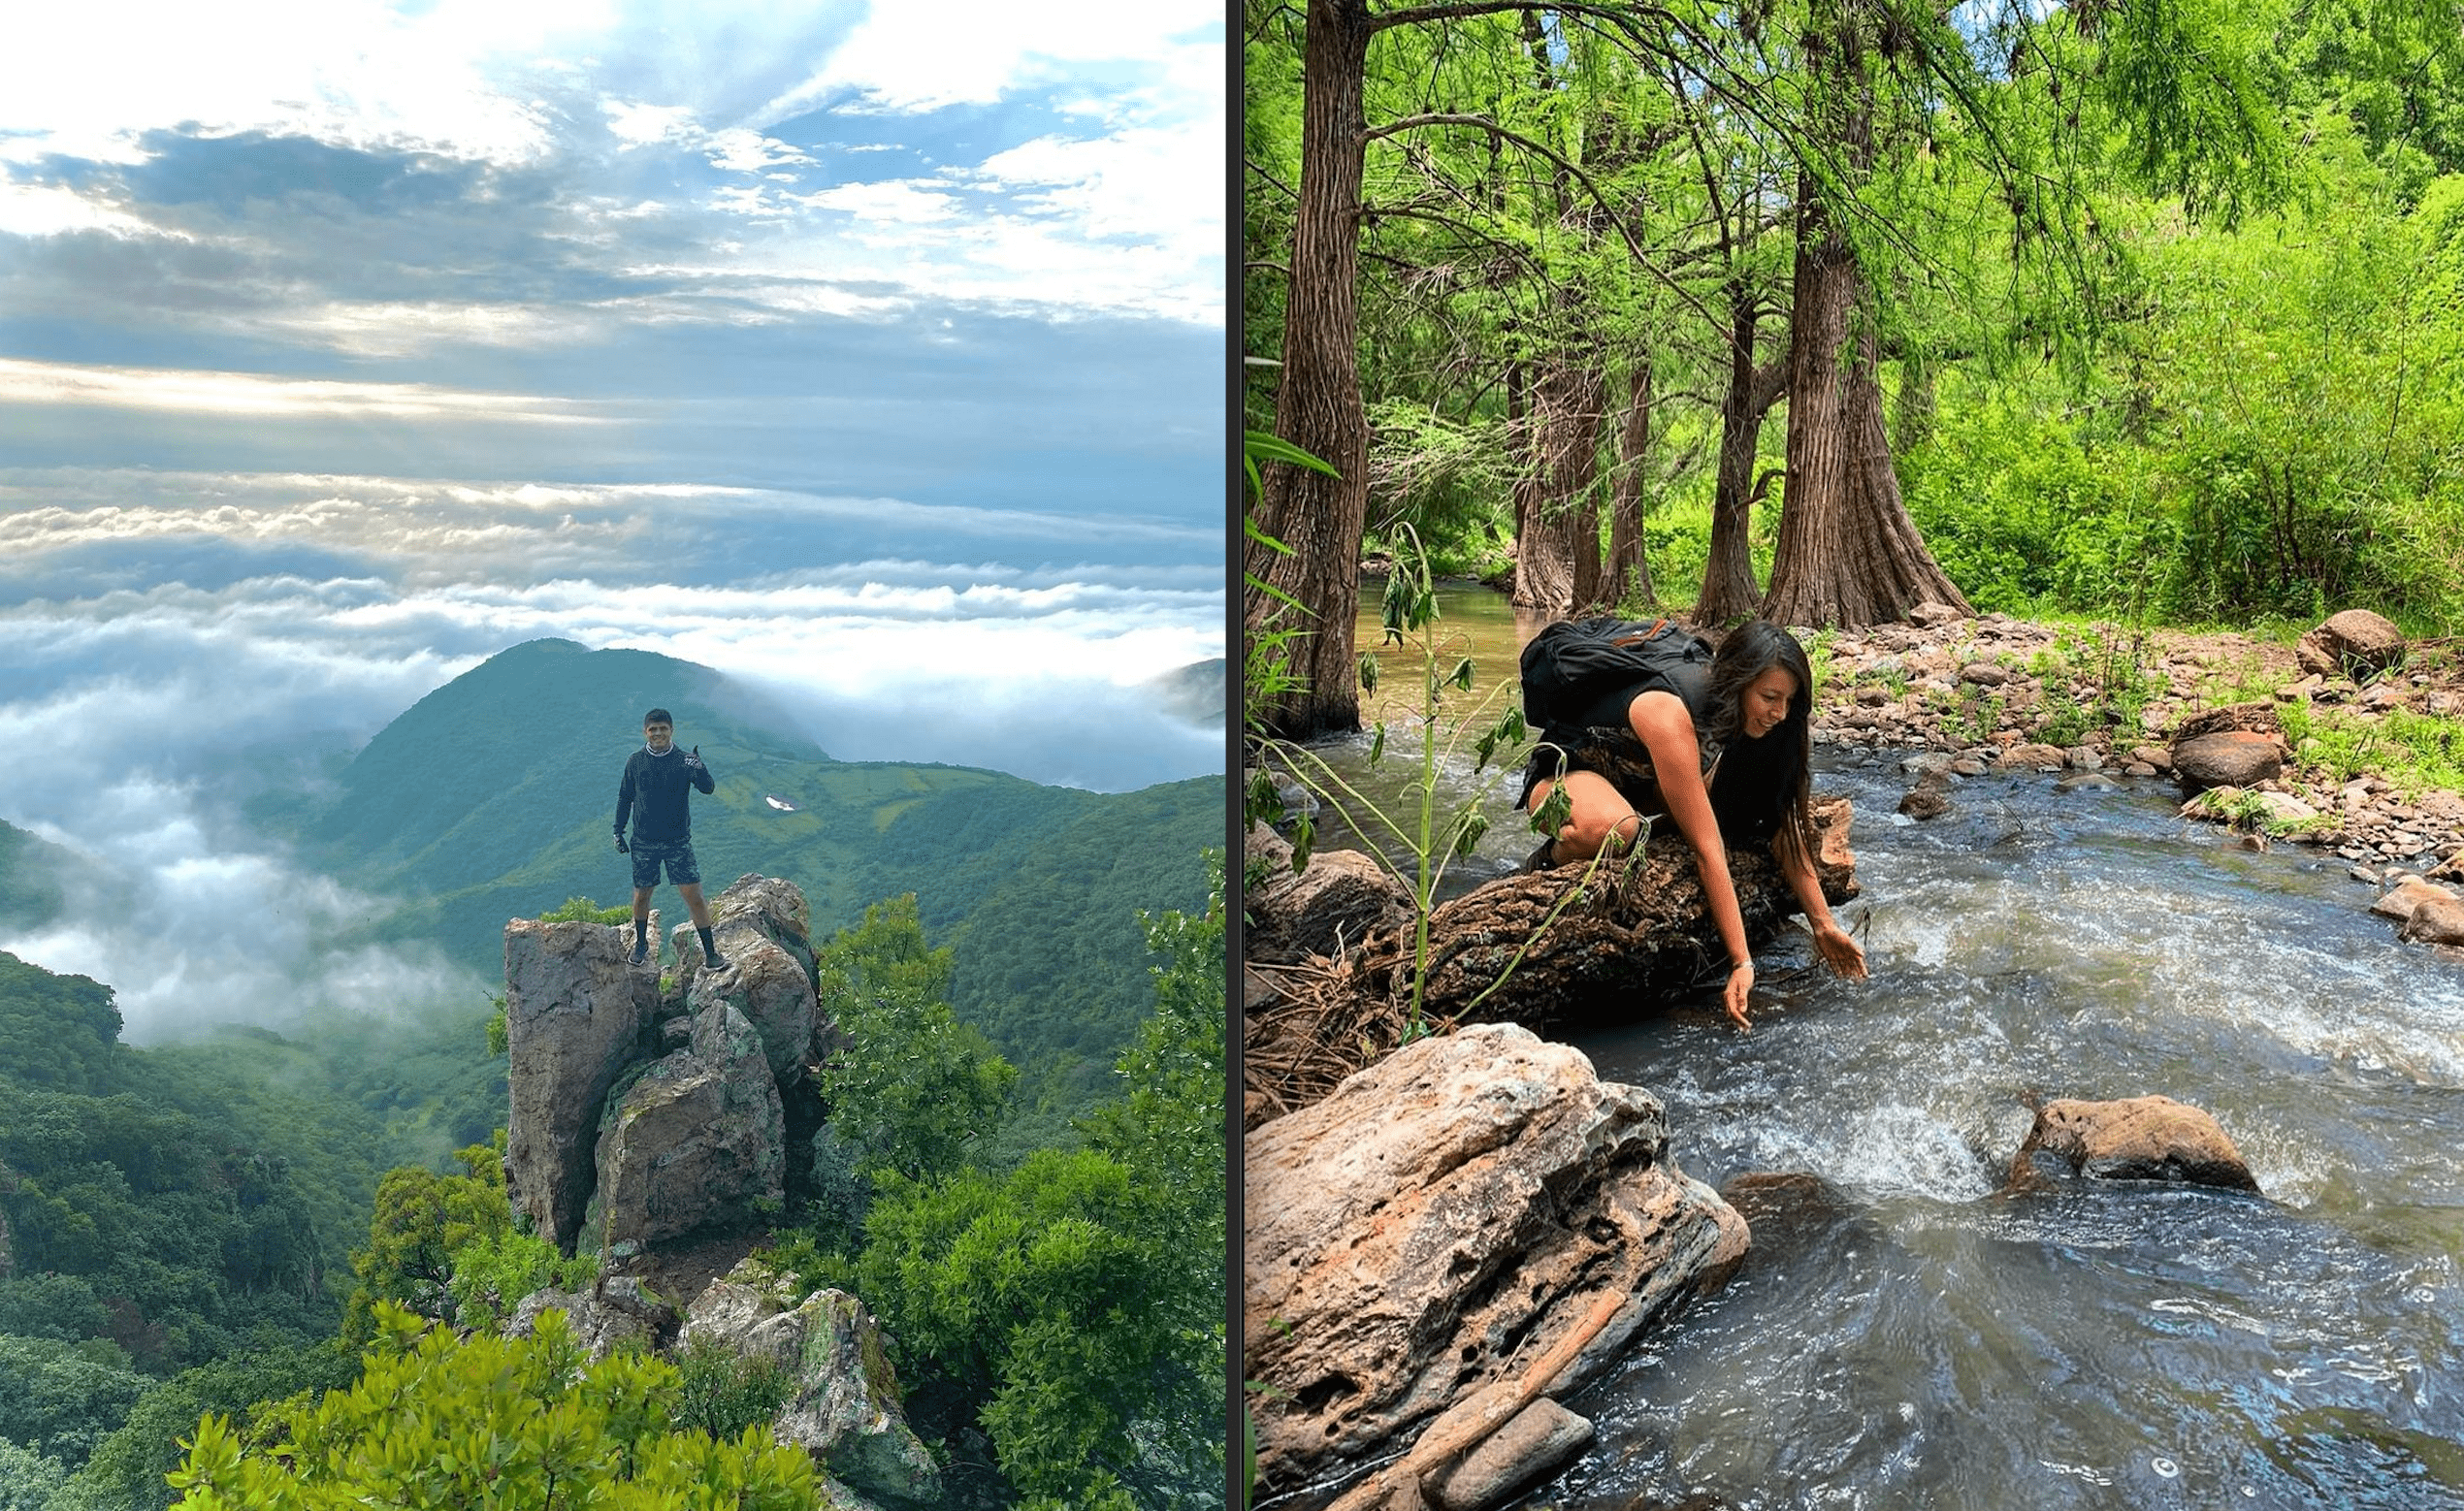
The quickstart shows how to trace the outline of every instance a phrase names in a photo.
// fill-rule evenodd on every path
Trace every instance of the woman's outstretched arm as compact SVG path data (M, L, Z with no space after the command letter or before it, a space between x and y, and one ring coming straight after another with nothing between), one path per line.
M1832 916L1809 856L1801 851L1792 853L1775 844L1772 854L1814 933L1818 953L1830 969L1846 980L1858 980L1865 978L1867 970L1862 948Z
M1628 709L1631 726L1649 752L1662 795L1671 819L1695 852L1706 901L1733 966L1723 997L1726 1011L1741 1029L1751 1030L1746 1007L1754 978L1752 959L1723 841L1701 771L1700 749L1690 714L1681 699L1667 691L1651 691L1638 694Z

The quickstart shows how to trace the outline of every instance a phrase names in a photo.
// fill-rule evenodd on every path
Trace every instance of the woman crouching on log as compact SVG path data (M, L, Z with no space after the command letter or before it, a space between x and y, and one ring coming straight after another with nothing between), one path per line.
M1741 1029L1751 1030L1746 1007L1755 973L1723 836L1743 844L1767 844L1811 926L1822 961L1847 980L1865 976L1864 951L1830 913L1813 867L1809 818L1812 675L1803 649L1784 627L1754 620L1733 630L1707 664L1694 658L1668 658L1549 729L1527 769L1521 806L1538 814L1561 779L1571 803L1570 820L1531 857L1534 867L1586 860L1600 853L1614 834L1626 849L1638 841L1646 815L1670 817L1694 852L1708 907L1733 965L1724 992L1725 1010Z

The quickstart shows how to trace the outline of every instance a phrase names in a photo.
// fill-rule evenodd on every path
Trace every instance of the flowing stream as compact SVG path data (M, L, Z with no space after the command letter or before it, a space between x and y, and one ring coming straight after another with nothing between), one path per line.
M2340 863L2293 847L2253 854L2175 817L2171 788L2152 783L2059 795L2046 776L1983 777L1954 785L1948 816L1913 825L1893 813L1907 783L1895 758L1818 751L1817 789L1853 795L1862 896L1839 913L1865 940L1873 979L1849 984L1819 973L1801 934L1764 948L1753 1035L1729 1030L1704 1001L1576 1040L1605 1078L1646 1086L1667 1106L1678 1167L1715 1185L1747 1172L1811 1172L1832 1192L1760 1220L1744 1270L1567 1404L1597 1421L1596 1444L1526 1504L1641 1511L1662 1507L2464 1507L2464 968L2395 941ZM2266 1196L2063 1179L2047 1195L1996 1194L2030 1119L2021 1095L2055 1097L2173 1096L2211 1111L2238 1143ZM1511 788L1488 803L1498 826L1458 884L1484 880L1531 843L1506 810ZM1361 741L1326 748L1345 771L1361 772Z

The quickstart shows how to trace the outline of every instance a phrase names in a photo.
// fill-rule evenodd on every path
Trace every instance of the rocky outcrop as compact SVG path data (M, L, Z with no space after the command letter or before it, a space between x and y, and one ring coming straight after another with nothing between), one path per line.
M2174 775L2184 790L2192 793L2219 787L2250 788L2283 775L2284 755L2281 743L2275 735L2243 730L2228 730L2196 735L2176 743L2170 753Z
M582 1344L594 1362L619 1349L652 1351L675 1336L681 1320L673 1307L647 1293L635 1280L619 1275L591 1291L575 1292L543 1288L520 1302L503 1329L507 1336L530 1336L535 1330L540 1314L551 1308L564 1312L576 1341Z
M1514 1379L1596 1313L1605 1320L1548 1384L1554 1395L1595 1376L1647 1323L1734 1271L1748 1243L1744 1223L1712 1192L1668 1163L1665 1114L1641 1089L1600 1081L1581 1053L1510 1025L1490 1025L1414 1044L1351 1077L1321 1102L1261 1125L1246 1141L1244 1203L1244 1373L1264 1388L1253 1394L1261 1494L1272 1495L1389 1454L1447 1408Z
M656 973L629 968L629 931L601 924L513 919L506 927L504 948L510 1098L505 1171L515 1208L531 1217L537 1232L570 1254L593 1188L595 1143L604 1099L622 1070L639 1056L641 1039L659 1006Z
M1359 944L1372 933L1398 931L1411 916L1410 893L1385 868L1364 852L1338 850L1313 853L1306 869L1296 874L1289 869L1290 846L1275 838L1269 844L1252 843L1251 852L1274 858L1280 846L1281 860L1260 884L1247 890L1243 904L1250 921L1244 935L1244 957L1256 962L1288 965L1314 955L1335 956Z
M2032 1160L2040 1151L2066 1162L2072 1171L2099 1179L2174 1181L2256 1192L2259 1188L2235 1145L2215 1119L2203 1110L2159 1094L2117 1101L2054 1100L2041 1104L2033 1125L2013 1161L2010 1189L2026 1189L2043 1179Z
M793 1374L795 1389L773 1422L777 1440L805 1448L838 1479L863 1494L904 1505L936 1505L940 1489L933 1460L906 1424L897 1382L883 1346L880 1328L859 1300L841 1291L823 1288L797 1301L792 1282L757 1258L749 1258L693 1302L680 1335L682 1345L712 1344L747 1358L768 1357Z
M768 1070L781 1087L791 1087L805 1075L815 1037L817 1002L815 979L808 958L801 960L764 934L745 925L713 930L728 969L714 972L701 967L697 937L693 939L687 1004L696 1020L722 1007L739 1013L757 1032Z
M777 1205L784 1197L785 1125L781 1100L755 1028L730 1007L720 1001L695 1013L690 1047L656 1060L608 1107L597 1142L598 1188L602 1213L602 1249L614 1260L628 1259L652 1243L751 1211L756 1202Z
M2305 634L2295 648L2296 660L2304 671L2320 677L2342 675L2357 682L2386 672L2402 662L2406 649L2405 635L2393 623L2372 611L2355 609L2338 613Z
M784 1197L788 1133L784 1100L836 1037L818 1014L807 906L793 884L751 874L710 901L728 970L704 970L698 940L689 925L676 930L679 965L663 995L660 972L629 967L630 928L512 919L505 935L511 1115L506 1169L516 1206L569 1254L595 1197L600 1209L596 1233L613 1260L630 1261L645 1248L703 1228L736 1229Z

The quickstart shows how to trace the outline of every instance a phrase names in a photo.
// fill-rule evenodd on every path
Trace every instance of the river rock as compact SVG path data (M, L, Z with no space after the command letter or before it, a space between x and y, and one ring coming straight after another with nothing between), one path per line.
M2005 770L2026 770L2041 767L2059 767L2064 763L2065 756L2062 749L2047 744L2029 742L2015 744L2003 750L1995 759L1996 767Z
M2371 611L2356 609L2338 613L2305 634L2298 643L2294 655L2303 671L2318 675L2345 675L2357 682L2389 669L2401 661L2407 649L2404 634L2393 623Z
M1437 1502L1445 1511L1484 1511L1503 1504L1560 1470L1579 1456L1596 1435L1593 1422L1543 1397L1536 1399L1450 1467L1432 1477Z
M532 1218L536 1232L570 1254L592 1192L596 1136L607 1091L633 1056L659 1004L656 973L629 969L629 930L581 921L549 923L518 918L507 923L504 939L509 1103L505 1172L514 1206Z
M1609 1323L1550 1384L1560 1394L1596 1375L1648 1321L1733 1272L1749 1241L1743 1221L1709 1189L1670 1165L1661 1105L1639 1088L1600 1081L1579 1051L1499 1023L1415 1043L1346 1079L1326 1099L1260 1125L1248 1138L1244 1164L1244 1370L1265 1388L1254 1397L1261 1495L1274 1495L1397 1449L1440 1412L1492 1383L1511 1380L1590 1312L1604 1286L1633 1287Z
M2464 899L2448 894L2422 900L2402 922L2398 936L2401 941L2447 946L2464 946Z
M747 1358L769 1357L794 1375L796 1389L773 1421L777 1440L804 1448L835 1477L859 1492L899 1505L937 1505L941 1490L934 1462L906 1422L900 1391L877 1323L859 1299L840 1290L823 1288L796 1302L792 1283L758 1258L749 1258L704 1290L688 1310L679 1344L708 1343Z
M2261 700L2222 706L2194 715L2182 721L2172 731L2172 746L2177 749L2185 741L2208 734L2232 731L2272 734L2281 733L2281 723L2276 706L2272 701Z
M1909 623L1921 628L1930 628L1956 623L1968 617L1967 611L1933 599L1929 599L1909 609L1906 616Z
M1341 850L1315 852L1303 872L1278 871L1244 896L1249 921L1244 937L1244 957L1264 963L1295 964L1313 955L1337 956L1372 932L1398 930L1412 916L1410 893L1384 867L1364 852Z
M2218 787L2249 787L2279 777L2284 770L2282 749L2275 736L2250 731L2230 730L2198 735L2177 743L2170 754L2175 776L2185 792L2196 792Z
M1949 780L1946 772L1937 768L1927 771L1903 797L1897 807L1898 812L1912 819L1924 820L1939 817L1950 809L1948 795Z
M2020 1189L2039 1179L2031 1160L2040 1150L2065 1160L2073 1171L2098 1179L2178 1181L2255 1192L2259 1188L2230 1139L2208 1112L2167 1097L2156 1095L2114 1101L2055 1100L2044 1103L2013 1162L2009 1188Z
M2457 893L2415 876L2406 876L2371 905L2372 913L2394 919L2400 923L2408 921L2415 911L2426 903L2457 900Z
M626 1258L651 1243L713 1223L742 1221L759 1202L776 1204L784 1198L785 1130L782 1107L758 1033L742 1014L723 1002L696 1015L691 1047L653 1062L608 1109L598 1141L598 1166L607 1254Z

